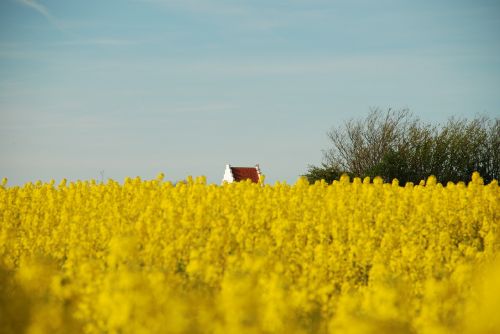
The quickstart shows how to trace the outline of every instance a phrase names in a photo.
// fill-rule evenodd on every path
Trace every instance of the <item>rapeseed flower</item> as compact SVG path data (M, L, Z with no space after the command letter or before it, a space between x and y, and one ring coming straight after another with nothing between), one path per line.
M123 183L112 180L106 182L82 181L38 182L9 187L4 177L0 189L0 332L5 333L293 333L372 333L387 332L410 333L485 333L500 332L498 320L498 254L500 246L500 189L496 180L486 185L478 173L473 173L471 182L441 185L433 175L416 185L407 182L402 188L397 180L385 184L381 177L359 179L343 175L331 184L320 182L310 185L303 177L292 185L279 182L273 185L246 182L218 185L207 184L206 177L191 177L174 185L161 172L153 181L127 177Z

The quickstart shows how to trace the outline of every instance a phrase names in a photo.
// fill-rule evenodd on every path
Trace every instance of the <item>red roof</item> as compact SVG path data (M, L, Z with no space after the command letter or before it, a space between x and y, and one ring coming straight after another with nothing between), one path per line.
M252 180L252 182L257 183L259 182L259 175L258 171L256 167L231 167L231 170L235 181L242 181L248 179Z

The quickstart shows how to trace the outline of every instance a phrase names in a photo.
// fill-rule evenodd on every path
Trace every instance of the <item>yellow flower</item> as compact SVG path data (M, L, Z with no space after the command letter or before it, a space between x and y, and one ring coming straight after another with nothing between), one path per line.
M174 186L161 172L153 181L127 177L122 184L113 180L101 183L94 180L69 182L64 178L56 188L54 181L29 183L21 187L9 187L4 178L0 191L0 332L171 333L298 333L339 332L345 333L388 332L442 333L499 331L494 316L498 310L496 259L499 255L500 188L496 180L486 186L478 173L473 173L471 182L441 185L433 175L418 185L407 183L401 188L397 179L385 184L381 177L359 179L345 175L331 184L320 181L311 186L304 177L291 186L284 182L268 185L245 182L210 186L204 177L190 177Z

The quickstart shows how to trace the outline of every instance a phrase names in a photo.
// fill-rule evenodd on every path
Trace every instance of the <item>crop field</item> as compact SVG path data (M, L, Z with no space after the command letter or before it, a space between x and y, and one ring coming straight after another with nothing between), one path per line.
M33 183L9 187L5 180L0 187L0 333L196 333L500 333L500 263L498 257L500 246L500 188L496 180L486 185L476 172L470 182L441 185L432 176L418 184L383 183L381 178L351 179L346 176L330 185L320 181L310 186L304 178L291 185L284 183L265 185L246 182L218 185L207 184L204 177L190 178L173 186L160 175L154 180L128 178L122 182L110 181L103 183L93 181Z

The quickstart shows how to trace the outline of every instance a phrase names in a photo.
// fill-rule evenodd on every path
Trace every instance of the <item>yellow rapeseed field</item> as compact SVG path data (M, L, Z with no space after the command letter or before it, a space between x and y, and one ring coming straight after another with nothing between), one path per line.
M209 186L203 176L173 185L163 180L163 174L154 180L127 179L122 183L111 180L103 184L96 181L29 183L21 187L7 185L5 179L0 187L0 333L196 333L500 333L500 264L498 257L500 246L500 188L496 180L486 186L476 172L470 183L440 185L433 176L419 184L383 183L381 179L350 179L346 176L330 185L322 181L310 186L304 178L291 185L280 183L265 185L246 182Z

